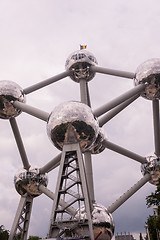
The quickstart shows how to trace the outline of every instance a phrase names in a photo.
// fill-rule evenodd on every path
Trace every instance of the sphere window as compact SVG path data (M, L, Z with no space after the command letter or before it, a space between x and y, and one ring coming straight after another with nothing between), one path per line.
M71 59L77 60L78 59L77 54L76 54L72 56Z
M91 61L96 63L97 65L97 63L96 59L92 56L91 55L87 57L91 60Z
M67 58L65 66L67 66L69 64L69 60Z
M86 57L86 55L82 53L81 53L79 54L78 55L78 59L81 59Z

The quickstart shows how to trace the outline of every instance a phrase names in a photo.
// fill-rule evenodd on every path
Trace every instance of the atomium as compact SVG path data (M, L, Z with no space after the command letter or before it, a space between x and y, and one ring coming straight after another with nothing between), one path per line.
M47 128L48 135L51 140L58 149L62 150L64 143L74 143L79 142L81 149L83 152L89 149L89 148L96 139L99 130L98 123L93 114L90 107L85 104L78 102L71 101L69 102L63 103L56 107L52 112L49 117Z
M151 155L146 157L147 161L147 162L141 165L141 171L143 175L147 174L148 172L151 176L151 180L149 182L152 184L157 185L159 184L160 174L160 158L158 157L154 154Z
M9 119L9 118L18 116L21 112L21 111L13 106L13 102L16 101L25 102L25 96L23 91L21 87L17 84L11 81L5 80L4 81L0 81L0 118L5 119Z
M137 68L134 81L135 85L143 84L147 84L147 85L144 91L141 95L145 98L150 100L159 99L160 99L160 59L158 58L154 58L156 59L151 59L146 61L143 63Z
M114 233L114 223L111 214L147 182L157 185L160 177L160 165L159 110L160 88L160 59L151 59L145 62L138 67L135 74L127 72L99 67L96 58L89 52L85 50L80 50L72 53L67 59L65 65L66 71L41 82L33 85L23 90L20 86L13 82L9 81L0 81L0 118L9 120L22 159L23 169L17 172L14 179L15 187L17 191L21 196L20 203L15 218L17 221L13 223L9 240L14 239L19 230L23 240L27 240L27 232L29 228L29 220L31 212L33 198L38 196L43 193L53 200L53 205L49 230L48 237L60 237L64 233L67 227L72 235L76 233L79 236L87 233L91 240L96 239L101 240L105 239L110 240ZM141 95L148 100L152 100L153 112L153 121L155 145L155 153L146 158L113 143L107 139L101 127ZM121 196L107 208L97 204L95 199L92 168L92 160L91 155L100 153L107 148L142 164L141 171L144 176L125 193ZM44 121L47 123L47 133L54 146L62 152L40 168L30 166L21 137L15 117L19 115L23 111ZM60 80L65 77L69 77L80 85L80 102L76 101L65 102L56 107L50 114L25 104L25 95ZM129 78L134 80L134 88L112 100L94 111L91 108L90 97L88 85L88 81L92 80L97 72L115 76ZM54 193L47 188L48 179L47 174L58 166L60 165L57 181L56 192ZM69 221L67 222L64 217L69 213Z
M93 204L92 219L93 229L95 240L98 235L99 235L98 239L101 240L110 239L113 237L114 233L114 224L112 216L105 207L99 204L95 203ZM79 218L84 221L86 218L87 220L87 215L85 210L85 206L82 206L81 208L77 210L77 212L75 216L77 218ZM77 229L78 233L80 234L80 229Z
M40 174L39 172L39 168L35 167L30 167L29 170L23 169L19 170L16 174L14 178L14 181L15 187L18 193L23 196L23 195L27 194L26 193L32 197L36 197L40 195L41 193L41 192L38 187L39 187L40 183L41 184L45 186L47 186L48 182L48 179L47 174Z
M65 66L66 70L70 70L71 72L70 76L72 80L73 80L79 83L80 79L84 79L88 81L90 81L95 76L95 72L92 71L90 67L90 66L94 66L98 64L96 59L93 55L93 54L85 50L81 50L74 52L67 58Z

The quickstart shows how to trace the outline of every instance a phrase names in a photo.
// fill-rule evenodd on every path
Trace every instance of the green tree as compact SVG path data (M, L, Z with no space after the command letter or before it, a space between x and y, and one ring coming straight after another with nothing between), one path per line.
M158 184L156 189L154 193L150 193L152 194L146 197L146 201L148 208L155 205L158 207L158 216L154 215L153 216L149 216L146 223L148 225L148 229L150 237L150 240L158 240L158 235L160 232L160 178L159 180L159 184Z
M42 239L37 236L29 236L29 239L27 240L37 240Z
M9 236L9 232L7 229L6 231L3 225L1 225L0 228L0 240L8 240Z
M150 240L159 240L158 238L158 234L160 230L160 216L149 216L147 220L148 229L150 237Z
M160 178L159 180L159 185L158 183L157 188L154 193L150 193L152 194L146 197L147 206L150 207L154 205L158 206L158 214L160 214Z

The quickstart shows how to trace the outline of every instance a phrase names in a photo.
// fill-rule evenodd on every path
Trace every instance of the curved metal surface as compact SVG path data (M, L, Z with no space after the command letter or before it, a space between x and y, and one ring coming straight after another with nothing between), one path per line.
M103 150L104 152L105 146L103 145L103 141L106 139L104 131L102 128L99 128L98 136L97 137L93 144L91 146L89 150L90 150L92 154L98 154L102 152Z
M159 184L160 174L160 158L158 157L154 154L151 155L146 157L147 161L147 162L141 165L141 171L143 175L150 174L151 178L149 182L154 185L158 185Z
M21 112L22 111L15 107L14 108L13 103L14 101L25 102L25 96L22 88L16 83L11 81L5 80L4 81L0 81L0 118L5 119L9 119L9 118L18 116Z
M99 233L101 233L99 238L97 238L103 240L108 239L109 239L108 237L112 238L114 233L114 224L112 216L105 207L99 204L95 203L93 204L92 219L93 229L95 240ZM85 206L82 206L81 208L77 210L77 212L75 216L77 218L79 218L84 221L87 217L86 213ZM80 229L76 230L80 233Z
M16 174L14 178L14 181L15 187L18 193L22 196L27 193L29 196L34 197L38 196L43 192L41 192L38 187L40 183L41 184L45 186L47 186L48 182L48 179L47 174L41 174L39 173L39 169L35 167L30 167L29 170L24 170L26 169L19 170Z
M87 105L80 102L76 102L70 101L72 102L68 102L61 104L53 110L49 118L48 124L47 125L47 129L48 135L51 140L56 147L61 150L62 150L64 143L74 143L79 142L82 151L86 151L92 144L95 140L98 134L98 123L93 114L91 110Z
M69 55L69 57L67 58L65 66L66 70L70 70L71 71L70 76L73 81L78 82L81 80L79 79L84 79L88 81L89 81L95 76L95 72L89 67L94 66L95 66L98 64L96 59L93 54L83 49L84 50L80 50L76 51Z
M160 99L160 59L158 58L154 58L146 61L139 66L136 71L134 82L136 86L142 84L147 84L145 91L143 91L141 95L145 98L150 100L159 99Z

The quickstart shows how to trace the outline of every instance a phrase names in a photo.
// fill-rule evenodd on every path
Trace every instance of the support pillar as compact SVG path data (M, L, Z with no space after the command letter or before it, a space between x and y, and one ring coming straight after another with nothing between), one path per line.
M16 214L15 219L14 219L10 234L9 239L10 240L19 240L17 239L23 240L27 240L27 237L29 225L31 212L32 206L33 198L32 198L28 196L22 196L20 200L18 208ZM19 237L20 235L20 239Z
M50 225L49 229L48 238L69 237L82 236L86 236L87 239L94 239L92 223L91 214L91 208L92 210L91 202L88 191L86 176L85 171L84 164L81 151L78 143L74 144L68 144L64 145L61 159L59 173L57 183L55 198L52 211ZM79 210L73 217L68 210L71 206ZM81 208L84 204L87 218L82 219L81 214ZM60 199L63 199L66 203L65 207L60 206Z

